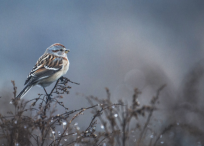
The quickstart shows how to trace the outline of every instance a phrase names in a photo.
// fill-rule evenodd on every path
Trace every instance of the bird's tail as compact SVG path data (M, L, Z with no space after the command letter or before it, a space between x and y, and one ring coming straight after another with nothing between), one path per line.
M21 99L32 87L32 85L26 85L26 86L19 94L16 98Z

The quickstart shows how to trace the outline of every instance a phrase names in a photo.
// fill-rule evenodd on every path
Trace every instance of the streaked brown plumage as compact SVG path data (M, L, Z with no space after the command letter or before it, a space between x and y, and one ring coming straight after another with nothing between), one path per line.
M32 86L39 85L43 87L47 87L48 86L52 83L57 80L67 72L69 68L69 61L66 54L66 53L70 52L64 46L58 43L51 45L50 47L46 49L45 53L40 57L35 65L29 74L25 82L26 87L23 89L17 97L17 98L21 98L29 91Z

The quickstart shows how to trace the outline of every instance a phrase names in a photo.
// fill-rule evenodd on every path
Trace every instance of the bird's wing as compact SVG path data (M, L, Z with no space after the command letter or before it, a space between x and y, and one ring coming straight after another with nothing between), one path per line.
M37 62L29 74L25 82L25 85L29 83L34 84L41 80L42 79L49 77L58 71L62 69L63 65L63 58L55 56L56 55L49 54L45 54L43 55L39 58Z

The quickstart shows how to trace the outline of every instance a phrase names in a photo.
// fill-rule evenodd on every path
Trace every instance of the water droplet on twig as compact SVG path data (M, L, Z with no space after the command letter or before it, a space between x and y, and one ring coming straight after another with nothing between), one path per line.
M61 134L61 132L59 130L58 133L59 137Z
M101 129L104 129L104 125L101 125Z
M76 133L72 134L75 136L78 134Z
M118 117L118 114L114 114L114 117Z
M63 122L64 127L66 124L67 126L67 122Z
M153 133L151 136L150 134L150 138L154 138L154 137Z

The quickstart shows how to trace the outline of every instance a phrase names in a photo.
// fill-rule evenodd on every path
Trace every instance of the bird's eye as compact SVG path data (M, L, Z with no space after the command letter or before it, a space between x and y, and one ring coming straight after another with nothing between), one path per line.
M60 49L60 51L63 51L63 49Z
M60 50L52 50L52 52L58 52Z

